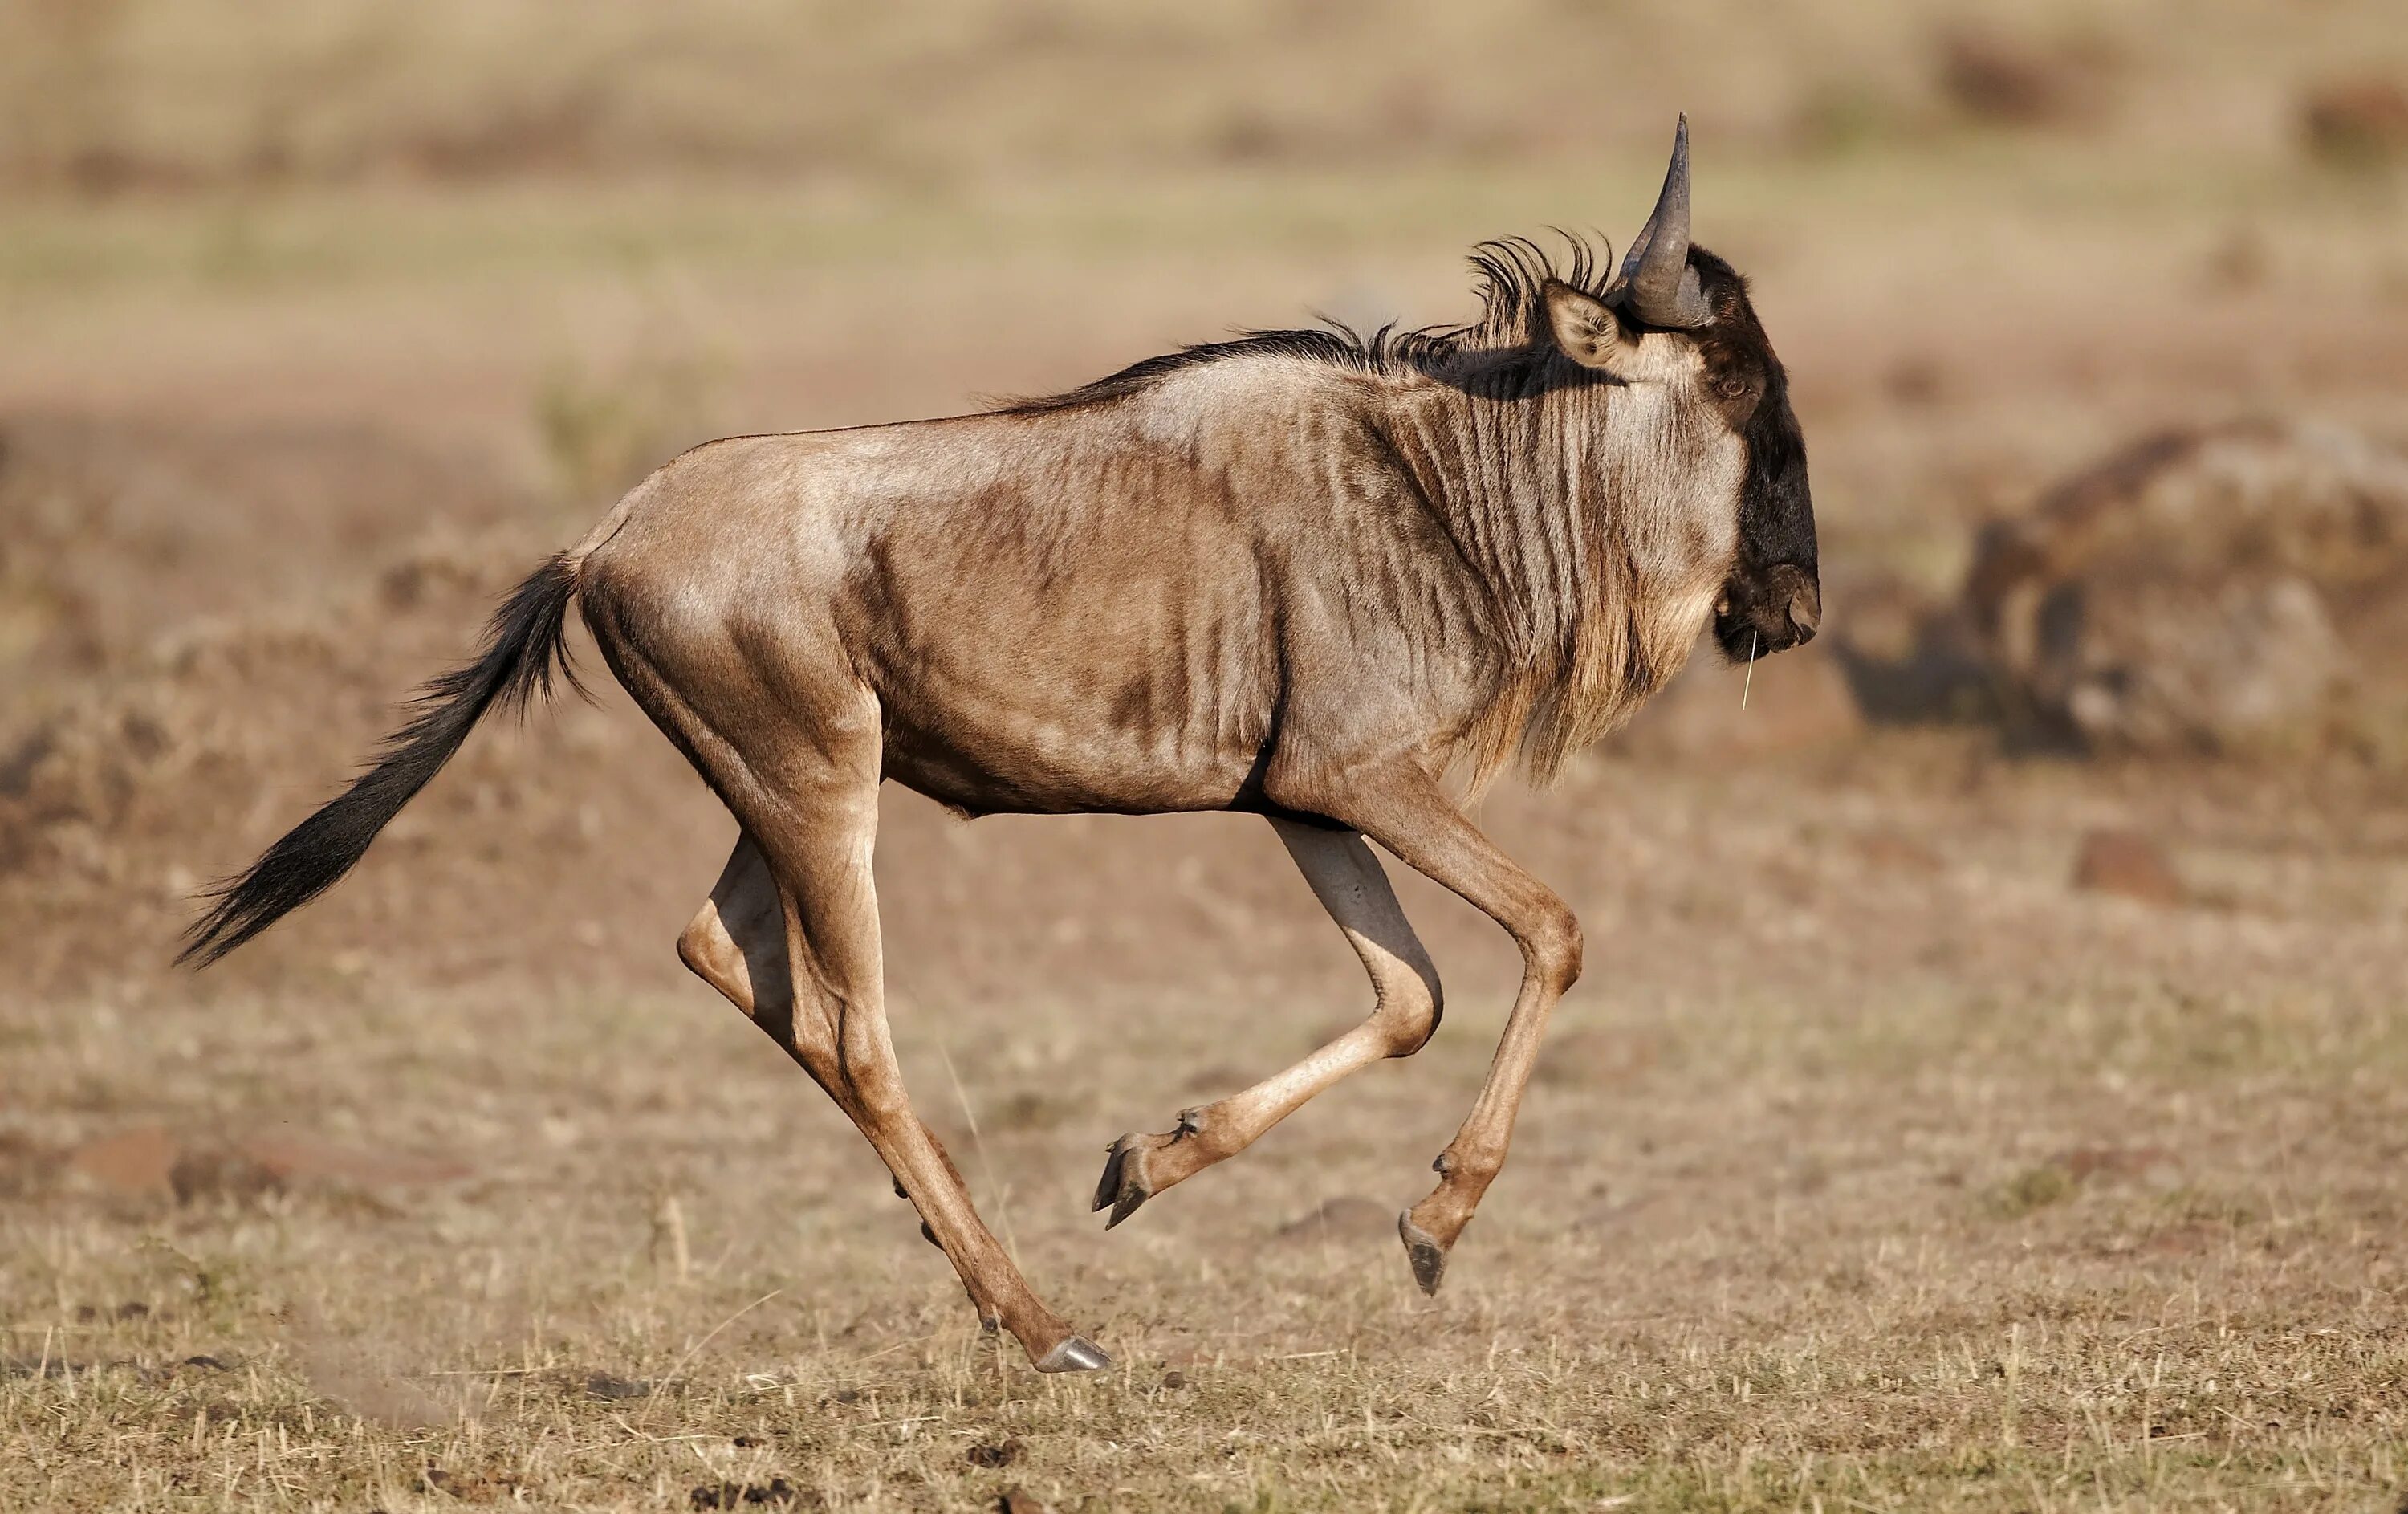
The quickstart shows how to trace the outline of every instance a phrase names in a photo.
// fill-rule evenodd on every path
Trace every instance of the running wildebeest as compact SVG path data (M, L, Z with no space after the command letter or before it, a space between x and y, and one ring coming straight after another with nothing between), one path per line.
M1377 1003L1365 1022L1258 1085L1113 1144L1094 1204L1117 1224L1151 1197L1246 1147L1312 1096L1373 1060L1414 1053L1440 1023L1440 985L1366 838L1495 918L1522 949L1524 978L1484 1088L1437 1166L1439 1184L1398 1220L1412 1268L1427 1291L1500 1165L1550 1009L1581 971L1582 932L1566 904L1484 838L1448 790L1452 774L1476 793L1517 756L1542 781L1677 672L1707 624L1728 658L1782 651L1813 635L1821 607L1803 439L1742 278L1691 240L1685 120L1657 203L1613 278L1578 243L1561 275L1529 241L1483 244L1484 314L1465 327L1358 338L1341 330L1263 332L1150 359L1072 393L954 418L840 431L730 438L690 450L638 485L580 544L540 566L498 610L479 659L436 679L372 768L221 890L184 953L209 962L336 884L490 709L520 709L549 691L572 599L618 680L735 815L742 832L715 888L678 942L681 959L773 1036L862 1130L960 1276L983 1322L1010 1331L1041 1371L1100 1368L1110 1359L1040 1302L975 1212L957 1169L907 1101L888 1032L871 863L881 781L891 778L963 814L1242 810L1266 815L1369 973Z

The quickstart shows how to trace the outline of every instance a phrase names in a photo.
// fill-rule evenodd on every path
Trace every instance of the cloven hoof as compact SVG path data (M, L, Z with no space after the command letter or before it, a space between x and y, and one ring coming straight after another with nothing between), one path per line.
M1036 1363L1037 1370L1047 1373L1057 1373L1101 1370L1111 1365L1111 1359L1099 1347L1075 1334L1066 1337Z
M1442 1280L1448 1255L1434 1238L1412 1222L1409 1210L1398 1216L1398 1232L1405 1247L1416 1281L1426 1295L1435 1296Z
M1109 1231L1131 1216L1152 1194L1140 1177L1141 1164L1129 1161L1139 1150L1132 1145L1138 1138L1134 1135L1122 1138L1112 1146L1092 1205L1093 1210L1112 1209L1105 1228Z

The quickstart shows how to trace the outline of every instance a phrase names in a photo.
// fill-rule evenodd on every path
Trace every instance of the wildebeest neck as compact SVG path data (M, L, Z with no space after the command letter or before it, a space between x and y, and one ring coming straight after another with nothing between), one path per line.
M1561 360L1519 356L1472 375L1375 384L1366 425L1391 451L1479 584L1505 669L1495 714L1470 756L1475 781L1484 781L1520 748L1536 777L1548 778L1568 756L1619 725L1682 666L1734 553L1731 507L1744 465L1743 449L1710 418L1684 408L1663 385L1626 385L1567 371Z

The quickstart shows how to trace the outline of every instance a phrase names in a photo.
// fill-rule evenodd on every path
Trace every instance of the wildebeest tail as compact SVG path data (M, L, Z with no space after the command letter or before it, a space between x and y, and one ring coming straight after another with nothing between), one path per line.
M565 654L566 613L578 587L576 560L566 553L549 560L514 589L495 613L477 659L435 678L414 698L410 718L387 742L372 765L343 791L282 837L246 871L211 892L208 910L190 929L178 960L206 966L251 939L287 914L316 899L347 874L380 831L453 756L480 717L496 706L521 713L549 693L556 668L582 693Z

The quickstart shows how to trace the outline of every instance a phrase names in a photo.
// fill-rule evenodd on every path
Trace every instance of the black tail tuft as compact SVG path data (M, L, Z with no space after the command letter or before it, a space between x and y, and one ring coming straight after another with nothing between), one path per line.
M330 888L358 861L377 835L453 756L478 720L495 705L522 714L550 693L555 667L582 693L565 653L566 613L576 590L575 569L566 556L554 556L512 591L490 622L484 645L475 662L439 675L415 697L410 719L388 740L377 761L344 791L278 841L247 871L211 892L209 909L190 930L178 961L208 966Z

